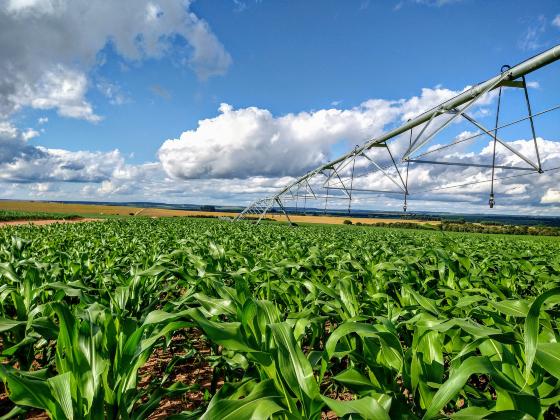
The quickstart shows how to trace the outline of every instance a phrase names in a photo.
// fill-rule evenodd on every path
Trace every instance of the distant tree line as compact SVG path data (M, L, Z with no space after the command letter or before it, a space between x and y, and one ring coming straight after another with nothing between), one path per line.
M386 223L382 222L370 225L359 222L354 225L359 226L371 226L378 227L401 228L427 230L480 233L493 234L532 235L537 236L560 236L560 228L552 227L541 225L534 226L518 225L509 225L496 222L490 222L472 223L461 220L448 221L444 220L438 225L433 224L402 222ZM343 224L352 224L351 220L345 220Z

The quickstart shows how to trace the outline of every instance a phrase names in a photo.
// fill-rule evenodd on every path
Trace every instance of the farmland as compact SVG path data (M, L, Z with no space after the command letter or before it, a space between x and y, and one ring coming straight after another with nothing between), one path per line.
M234 218L239 213L231 212L184 210L152 207L146 208L118 205L108 205L54 202L0 200L0 212L23 213L30 213L43 214L45 218L54 213L59 215L72 214L93 218L106 217L130 217L134 216L151 217L225 217ZM292 222L301 223L332 224L343 224L344 220L350 220L354 223L360 222L366 224L389 223L397 223L401 219L377 218L362 218L346 216L341 217L322 215L290 215ZM269 214L266 218L278 221L286 221L285 216L278 214ZM408 223L428 223L436 225L440 222L429 222L407 219Z
M560 411L560 354L558 312L560 289L560 242L555 238L512 237L348 226L304 226L295 228L273 223L258 226L214 220L175 218L127 218L88 223L35 227L8 227L0 230L0 376L7 389L0 399L0 415L36 416L46 412L53 418L192 418L216 419L275 418L281 419L362 418L375 419L416 418L555 418Z
M0 222L8 222L22 220L74 220L79 218L79 216L70 214L58 213L34 212L11 210L0 210Z

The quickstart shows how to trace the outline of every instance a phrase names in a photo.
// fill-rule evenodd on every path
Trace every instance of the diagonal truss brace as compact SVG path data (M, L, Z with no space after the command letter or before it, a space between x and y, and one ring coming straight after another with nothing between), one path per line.
M402 183L402 185L397 182L393 177L389 175L387 171L376 162L364 153L362 153L362 157L363 156L367 159L386 177L392 182L400 189L401 189L403 193L406 193L406 187L394 160L393 161L395 167Z
M256 220L257 224L263 219L274 206L276 204L277 204L288 221L291 225L293 224L280 198L281 197L267 197L255 201L245 208L233 221L246 220Z
M441 150L447 146L440 147L434 150L426 152L412 158L407 158L406 161L413 163L430 164L454 166L473 167L513 170L534 171L542 173L542 168L535 130L533 116L528 95L527 86L525 76L521 76L521 80L505 80L499 83L497 87L523 88L528 111L528 116L522 120L530 120L533 141L535 146L535 151L537 159L536 163L532 161L522 153L516 150L503 140L497 136L498 127L492 130L487 128L463 110L462 112L456 109L447 112L453 113L457 116L461 115L466 120L483 132L479 135L488 135L491 139L500 144L512 153L531 166L531 168L512 166L475 164L477 163L450 162L429 160L424 159L420 160L419 157ZM450 146L459 143L454 141Z
M344 161L341 162L337 167L329 168L331 172L329 175L324 174L327 178L322 186L323 188L337 190L342 190L350 199L352 191L367 191L379 193L380 192L394 193L396 191L385 190L359 189L351 187L348 189L345 184L340 175L339 170L343 169L351 163L354 163L358 157L363 157L371 163L376 169L368 173L380 172L393 183L395 184L400 191L396 193L406 193L406 185L401 173L388 145L386 143L375 146L387 149L388 154L391 160L392 164L386 166L382 166L371 157L366 154L363 150L354 154ZM394 168L398 175L398 180L389 174L386 170ZM333 186L330 182L335 176L341 184Z
M444 105L440 106L437 111L432 114L430 118L412 142L412 143L404 154L401 160L405 161L409 158L411 154L422 147L460 116L461 116L476 103L486 94L500 85L508 77L508 72L503 72L499 78L494 82L481 91L476 94L460 109L456 107L448 108ZM452 114L452 116L439 127L423 139L419 140L435 118L444 114Z

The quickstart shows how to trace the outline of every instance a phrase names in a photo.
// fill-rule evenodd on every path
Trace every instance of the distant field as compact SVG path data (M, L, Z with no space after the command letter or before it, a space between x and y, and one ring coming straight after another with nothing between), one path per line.
M290 215L290 219L294 222L299 223L335 224L341 224L346 220L350 220L353 224L358 223L366 224L389 223L400 223L404 222L413 223L419 223L436 225L441 223L438 221L429 221L409 219L374 218L365 218L341 216L316 216ZM267 215L267 218L272 218L276 220L283 221L287 219L282 215Z
M26 219L16 219L8 221L0 221L0 227L21 226L42 226L54 224L81 223L86 222L90 222L94 221L101 222L105 221L108 219L85 218L80 217L78 218L60 218L38 219L34 219L30 218Z
M80 219L80 216L76 215L77 214L39 212L31 211L14 210L0 209L0 223L5 223L15 221L46 220L44 219L57 220L67 220Z
M134 207L120 206L94 205L56 203L50 202L28 201L0 201L0 210L25 211L30 212L53 213L76 214L80 215L97 216L105 215L122 216L142 210Z
M153 208L146 208L123 206L117 206L89 204L70 204L51 202L27 201L0 201L0 210L22 211L31 212L73 214L90 217L125 216L167 217L180 216L192 216L196 217L213 216L235 217L238 213L228 212L213 212L178 210ZM394 223L403 222L403 219L392 219L324 216L314 216L292 215L290 217L293 222L300 223L341 224L346 220L350 220L354 223L370 224L383 223ZM429 222L418 220L407 220L405 222L414 223L440 224L440 222L433 221ZM286 220L284 215L268 215L267 218L282 221Z

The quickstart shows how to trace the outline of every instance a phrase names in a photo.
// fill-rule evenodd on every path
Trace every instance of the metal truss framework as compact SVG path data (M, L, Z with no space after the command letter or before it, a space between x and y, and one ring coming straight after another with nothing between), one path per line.
M491 169L491 179L415 192L415 194L488 182L490 186L489 207L495 206L494 185L496 180L556 170L560 168L542 168L534 120L541 115L560 109L560 105L533 114L527 88L526 75L560 59L560 44L513 67L503 65L500 74L471 88L410 120L399 127L357 146L350 152L309 172L287 185L275 194L255 201L245 208L234 220L250 219L259 222L276 207L291 221L284 206L285 201L293 201L297 209L301 198L306 212L307 200L325 199L325 213L329 200L347 200L350 213L353 193L395 194L404 196L403 211L407 211L409 191L409 165L439 165ZM462 143L484 136L491 138L493 151L491 164L463 162L424 158ZM503 87L523 90L528 116L500 125L500 111ZM529 120L536 159L529 158L499 136L500 130ZM438 145L422 151L440 132L458 120L466 121L477 129L476 133L443 145ZM494 128L488 128L474 118L469 111L491 92L497 90L497 108ZM354 187L356 165L359 160L360 171L367 167L367 172L360 172L360 177L374 174L387 180L394 189L373 189ZM496 165L496 145L504 147L524 165ZM408 147L397 160L388 143L402 135L408 135ZM495 170L514 170L521 174L497 178ZM388 164L380 164L379 154L384 155ZM319 189L326 191L320 195Z

